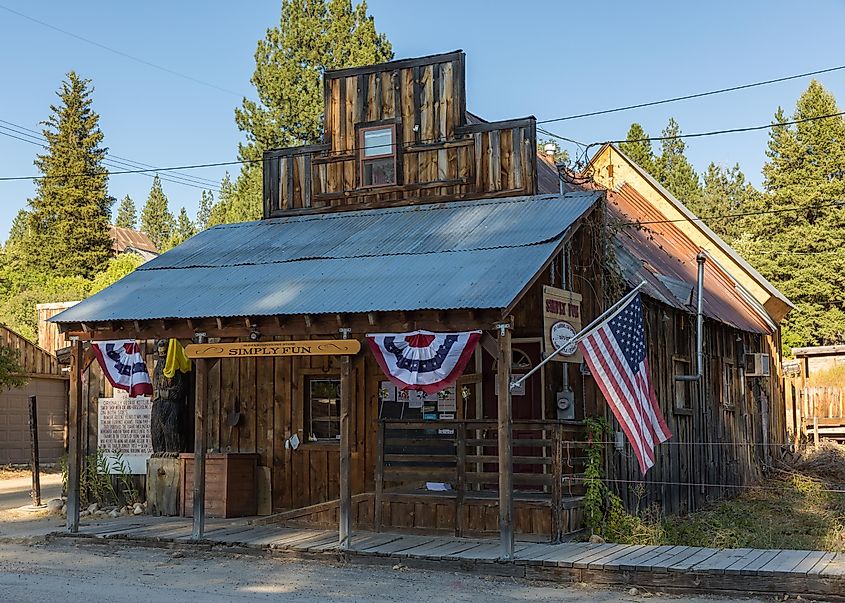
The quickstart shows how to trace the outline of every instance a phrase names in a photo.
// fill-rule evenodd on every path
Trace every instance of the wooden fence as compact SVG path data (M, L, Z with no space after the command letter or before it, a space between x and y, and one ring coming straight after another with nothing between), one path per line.
M492 420L454 420L420 421L382 419L378 434L375 485L374 524L377 530L392 525L393 503L406 504L409 497L438 497L450 499L455 509L449 515L455 534L459 536L484 532L487 520L479 516L480 525L473 525L479 503L492 512L498 499L498 457L497 422ZM581 526L573 511L577 506L579 513L583 488L580 484L585 462L583 425L572 421L513 421L513 477L517 532L548 536L553 542ZM526 521L520 522L520 506Z
M801 386L800 379L786 381L785 391L787 420L790 425L793 438L796 446L804 439L811 439L815 444L822 438L833 439L845 443L845 388L835 387L819 387Z

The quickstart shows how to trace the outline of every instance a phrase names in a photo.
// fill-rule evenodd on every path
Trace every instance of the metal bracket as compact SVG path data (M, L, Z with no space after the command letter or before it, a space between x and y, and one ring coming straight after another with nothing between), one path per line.
M341 334L342 339L346 340L347 339L348 339L352 331L352 329L348 327L343 327L338 330Z
M512 327L510 323L498 323L494 325L497 330L498 330L500 335L504 336L507 330L511 329Z

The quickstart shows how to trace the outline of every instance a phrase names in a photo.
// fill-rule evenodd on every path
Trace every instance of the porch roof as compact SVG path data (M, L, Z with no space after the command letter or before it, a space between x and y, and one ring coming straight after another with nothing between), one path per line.
M293 216L213 227L149 262L111 286L50 319L56 323L72 323L134 320L427 310L507 308L552 255L571 228L604 194L598 190L565 194L468 201Z

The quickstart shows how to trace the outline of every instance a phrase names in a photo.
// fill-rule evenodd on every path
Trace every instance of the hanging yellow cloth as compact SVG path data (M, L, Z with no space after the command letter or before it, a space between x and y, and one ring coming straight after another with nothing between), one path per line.
M173 378L177 370L183 373L191 372L191 362L186 355L184 349L178 340L171 338L169 341L165 365L163 372L167 378Z

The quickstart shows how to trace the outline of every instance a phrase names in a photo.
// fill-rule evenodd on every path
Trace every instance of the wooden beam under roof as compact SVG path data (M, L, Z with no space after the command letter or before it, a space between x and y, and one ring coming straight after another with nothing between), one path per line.
M217 316L216 318L192 318L192 329L185 320L165 326L158 320L141 321L131 320L106 323L85 323L85 329L81 323L60 324L60 331L78 336L84 340L102 340L126 338L130 335L139 339L174 338L187 340L193 338L195 332L204 332L208 337L235 338L248 338L251 330L241 321L227 321ZM431 311L416 311L401 317L395 312L343 315L344 326L352 329L352 334L362 334L370 332L402 332L410 330L423 329L439 331L463 331L475 329L488 330L501 321L502 311L497 309L475 310L473 317L465 310ZM293 315L281 317L252 317L252 323L257 325L263 336L338 336L337 319L331 315L327 321L322 315Z

